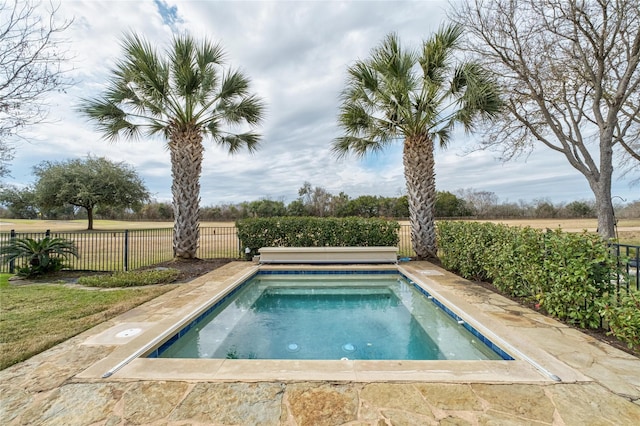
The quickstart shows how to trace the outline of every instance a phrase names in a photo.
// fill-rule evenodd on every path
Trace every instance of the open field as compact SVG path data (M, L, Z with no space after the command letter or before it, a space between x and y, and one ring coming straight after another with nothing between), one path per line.
M477 220L495 223L503 223L510 226L528 226L539 229L555 229L559 227L568 232L580 232L584 230L595 233L597 225L597 219L503 219L501 220ZM12 229L21 232L43 232L47 229L54 231L79 231L86 230L87 222L83 220L62 221L52 220L4 219L0 219L0 231L8 231ZM173 228L173 222L130 221L95 220L94 224L95 230L156 229ZM618 223L618 230L626 232L631 231L640 231L640 218L635 219L620 219ZM232 227L236 225L232 220L228 222L201 222L201 227ZM404 225L409 225L409 221L399 221Z
M0 232L7 232L11 230L15 230L19 232L44 232L48 229L53 232L70 231L83 231L87 229L87 220L72 220L68 221L58 220L3 219L0 219ZM145 229L158 229L173 228L173 222L137 221L94 220L94 231L124 230ZM235 222L201 222L200 227L235 227Z

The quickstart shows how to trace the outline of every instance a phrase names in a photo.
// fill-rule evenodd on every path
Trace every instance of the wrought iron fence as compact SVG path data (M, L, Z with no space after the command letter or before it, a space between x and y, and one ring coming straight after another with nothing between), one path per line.
M628 292L632 287L640 291L640 276L639 272L640 264L640 246L623 244L610 244L612 254L617 258L618 262L619 271L616 282L617 290L626 289Z
M113 231L70 231L52 232L48 230L42 233L20 232L13 231L0 233L0 245L12 238L29 238L40 239L47 236L64 238L72 241L77 245L79 258L69 257L66 262L67 268L75 270L108 271L127 271L171 260L173 256L173 229L169 228L152 229ZM202 227L200 231L200 245L196 255L200 258L236 258L240 256L239 244L235 227ZM22 264L1 264L0 272L13 272Z
M398 252L400 257L412 257L416 255L413 249L411 238L411 225L401 225L399 232Z
M113 231L68 231L35 233L10 231L0 233L0 245L12 238L31 238L38 239L47 236L64 238L73 241L78 249L79 257L67 259L67 268L77 270L106 271L120 271L133 270L173 259L173 229L169 228L152 229ZM200 245L196 255L200 258L242 258L244 255L234 226L227 227L200 227ZM617 279L617 289L628 289L633 288L640 289L640 281L638 272L640 263L640 246L621 244L611 244L611 253L617 257L621 271ZM400 257L410 257L415 256L412 246L410 225L400 225L398 248ZM14 272L21 264L0 264L0 272Z

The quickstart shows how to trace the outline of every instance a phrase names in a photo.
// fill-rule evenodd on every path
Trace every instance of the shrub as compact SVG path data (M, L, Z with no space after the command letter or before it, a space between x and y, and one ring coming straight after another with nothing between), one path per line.
M115 287L124 287L143 286L159 284L164 284L173 282L179 277L180 271L176 269L169 268L165 269L157 269L137 271L119 272L108 275L102 275L86 276L78 278L78 283L85 286L110 288Z
M613 289L612 281L617 271L615 256L611 256L607 245L598 235L565 233L560 230L552 231L535 230L530 228L514 228L488 223L439 221L437 228L441 260L444 267L457 273L465 278L490 281L501 291L510 295L538 301L541 307L551 315L582 327L598 328L600 324L598 300Z
M255 218L238 220L236 224L237 232L243 248L250 248L250 254L257 254L257 250L262 247L312 247L335 246L396 246L399 240L398 231L400 226L397 222L380 219L351 217L346 218L288 217L275 217L271 218Z
M492 246L482 252L489 254L484 263L487 269L487 276L499 290L509 295L529 299L538 299L546 283L546 278L543 261L545 252L544 245L544 239L542 233L529 227L523 228L511 228L503 225L499 238L494 239Z
M506 226L488 223L443 221L438 223L437 232L440 260L445 268L455 272L466 279L477 280L488 280L487 261L491 258L486 255L489 248L493 246L494 241Z
M629 348L640 352L640 291L631 289L627 294L621 294L619 298L612 294L603 298L600 307L600 312L605 320L608 324L611 331L609 333L627 344Z
M39 240L28 238L15 238L7 241L0 248L0 256L3 262L8 263L22 259L26 260L26 265L19 267L16 274L27 277L32 277L58 271L64 268L63 261L69 256L78 257L77 249L74 242L63 238L52 238L48 236Z
M598 299L613 290L612 280L617 269L615 258L610 255L608 247L598 235L566 233L557 230L545 232L545 239L544 272L546 272L547 283L543 288L539 298L541 306L551 315L584 328L599 328L601 318L599 314Z

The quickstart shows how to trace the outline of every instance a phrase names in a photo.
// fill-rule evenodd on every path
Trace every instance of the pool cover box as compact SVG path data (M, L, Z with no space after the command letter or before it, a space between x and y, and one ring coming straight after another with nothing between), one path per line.
M297 264L312 264L323 263L327 264L350 263L365 263L369 264L390 263L397 263L398 247L263 247L259 249L260 257L260 263Z

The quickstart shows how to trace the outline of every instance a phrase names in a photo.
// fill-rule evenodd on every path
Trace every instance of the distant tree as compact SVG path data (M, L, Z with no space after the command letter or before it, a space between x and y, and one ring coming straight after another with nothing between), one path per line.
M174 36L171 46L164 52L158 52L155 44L135 34L128 34L122 42L124 53L112 71L108 86L100 97L83 101L82 111L97 124L106 139L135 139L143 135L159 135L166 140L171 157L174 222L173 248L176 258L193 259L199 246L200 180L204 150L203 139L208 135L232 154L245 148L252 152L258 148L260 135L248 129L257 126L263 117L264 108L263 101L249 91L250 80L242 72L224 67L224 53L221 47L206 40L198 41L187 35Z
M619 212L617 212L617 217L624 219L629 219L634 218L636 219L640 217L640 200L636 200L621 208Z
M579 218L583 218L592 217L595 215L595 211L593 205L589 203L582 201L573 201L565 206L565 211L566 209L568 217Z
M287 211L286 207L282 201L278 201L263 199L262 200L250 202L248 206L248 210L252 217L263 217L261 218L270 217L285 216Z
M637 0L469 0L455 4L452 19L464 28L470 36L466 47L497 79L507 98L504 113L487 131L484 147L501 147L506 160L541 145L564 155L570 165L584 176L594 194L599 233L605 239L614 238L614 220L611 189L615 154L620 155L632 169L638 170L640 159L640 10Z
M341 191L337 196L332 196L330 204L330 215L338 217L343 217L347 216L346 211L348 205L350 200L350 198L346 193Z
M319 187L312 187L309 182L304 182L303 186L299 189L298 193L309 215L319 217L323 217L329 215L331 206L332 196L325 188Z
M367 218L376 217L380 216L380 204L379 197L367 195L363 195L356 198L350 201L348 211L349 211L349 215L354 216L366 217Z
M139 213L141 219L148 220L165 220L169 221L173 219L173 211L172 207L170 203L164 202L153 201L145 204L141 209Z
M143 182L132 168L124 163L115 163L103 158L88 157L84 159L77 159L60 162L43 162L34 168L34 172L37 178L34 189L38 205L45 209L59 207L69 204L86 210L88 219L88 230L93 229L94 212L97 206L131 208L136 209L141 208L143 203L148 200L149 194Z
M438 191L436 195L435 212L437 217L457 217L468 216L472 214L471 209L467 207L466 202L448 191Z
M22 189L15 187L5 187L0 192L0 205L7 206L9 217L27 219L34 219L38 218L38 211L35 192L33 188L29 187L23 188Z
M489 217L502 218L517 218L525 216L526 211L523 209L521 204L506 202L508 203L504 203L498 204L490 208L487 214Z
M11 136L19 134L20 129L40 122L46 117L48 111L44 97L48 93L63 89L69 82L61 65L67 59L63 41L57 39L57 34L65 30L71 25L71 21L56 22L56 14L59 7L52 4L50 10L46 10L46 16L42 16L41 2L29 0L2 0L0 4L0 177L8 175L8 163L13 157L13 148L8 141Z
M409 218L409 207L408 196L404 195L397 198L394 203L392 213L389 217L400 218Z
M469 188L457 191L462 199L463 199L472 210L472 214L482 217L486 217L490 215L491 210L498 205L498 197L494 192L477 190Z
M416 50L403 49L397 34L389 34L371 53L368 59L360 60L348 68L348 79L343 93L338 122L346 134L333 142L333 151L339 155L351 153L362 156L370 152L380 151L392 143L399 142L403 143L403 163L408 195L412 243L418 258L437 258L437 251L434 208L436 199L434 145L447 146L455 125L462 125L466 131L471 131L477 119L491 117L501 108L498 90L479 63L469 61L454 63L455 53L461 39L464 26L453 25L442 28Z
M298 199L291 202L287 205L287 215L292 216L303 216L307 215L307 211L306 211L304 203L302 199Z
M558 209L554 206L552 202L547 200L543 199L541 200L535 200L534 203L536 204L535 211L535 218L555 218L558 214Z

